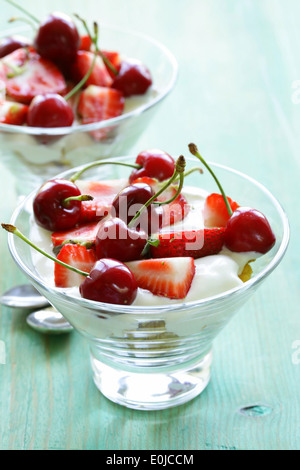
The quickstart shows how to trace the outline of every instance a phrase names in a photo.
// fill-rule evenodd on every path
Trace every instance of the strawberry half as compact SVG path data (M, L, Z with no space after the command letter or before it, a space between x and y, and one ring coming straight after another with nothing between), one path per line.
M88 51L90 51L92 44L92 40L90 36L88 35L83 35L80 37L80 41L79 50Z
M88 249L84 246L75 244L65 244L57 257L57 259L85 272L89 273L97 261L95 249ZM84 281L85 277L79 274L75 273L69 269L55 262L54 271L55 286L65 288L78 286Z
M190 208L187 200L183 194L179 194L175 200L171 203L166 205L162 205L163 212L162 227L164 227L175 224L177 222L179 222L185 218L189 212ZM148 177L142 177L133 181L131 184L140 183L148 184L152 187L154 192L157 193L161 186L161 185L156 179ZM174 186L170 186L156 199L162 202L170 199L176 194L177 188Z
M60 94L64 93L66 86L65 80L60 70L50 61L42 58L35 52L21 47L2 59L6 76L5 80L7 93L14 100L22 103L29 104L36 95L48 93L56 93Z
M223 246L224 238L225 228L214 228L212 229L193 230L163 233L159 234L159 245L150 247L151 256L154 258L171 257L193 257L194 259L219 253Z
M90 201L84 201L81 205L81 215L79 223L81 224L94 221L98 221L108 214L111 208L113 200L116 196L126 185L126 179L117 179L119 180L97 181L88 181L78 180L76 183L82 194L90 194L94 199Z
M0 123L10 124L15 125L23 125L26 121L28 109L28 106L20 103L8 101L4 100L6 101L0 102Z
M227 209L222 194L212 193L207 197L205 201L203 213L204 217L204 223L206 227L225 227L230 217ZM227 197L228 201L233 212L240 206L231 199L232 198Z
M54 247L59 246L68 241L81 244L87 242L92 244L95 243L96 237L98 230L98 222L93 222L88 224L79 226L74 229L66 231L60 231L52 233L51 237L52 241Z
M88 124L114 118L121 115L124 109L125 99L122 93L116 90L110 88L90 85L82 92L80 96L77 110L78 114L82 121L82 124ZM112 128L106 128L91 132L91 134L96 140L100 140L104 139Z
M155 295L166 297L173 299L181 299L185 298L191 286L191 284L195 274L195 268L194 259L190 257L185 257L181 258L150 259L130 262L126 264L133 273L139 287L150 291Z
M109 61L117 71L119 71L121 66L121 59L119 53L114 51L101 51L102 53ZM115 75L113 71L105 64L106 67L109 74L112 78L113 80L115 77Z
M92 63L94 59L94 53L89 51L78 50L76 57L71 69L71 79L77 83L87 74L91 67ZM95 85L103 87L110 87L112 83L112 79L101 57L97 56L92 72L85 84L85 86L91 85Z

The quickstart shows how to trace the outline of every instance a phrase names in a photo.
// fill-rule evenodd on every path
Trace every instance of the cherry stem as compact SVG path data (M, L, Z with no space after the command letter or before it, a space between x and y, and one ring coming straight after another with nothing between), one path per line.
M5 224L1 223L2 228L8 232L13 234L18 237L25 242L34 249L51 260L71 270L76 273L85 276L86 278L89 274L65 263L57 259L35 245L23 234L14 226L10 224Z
M109 161L99 160L90 164L85 166L85 167L74 174L70 179L71 182L74 182L79 179L82 174L89 169L94 167L103 165L108 164L118 165L127 167L139 170L141 167L141 165L134 164L130 164L116 161Z
M32 21L26 18L20 17L13 17L8 20L9 23L14 23L12 22L19 21L24 22L30 25L34 30L35 31L36 29L35 24L32 23Z
M213 171L209 166L202 156L200 154L196 145L192 143L190 143L188 147L189 147L190 152L200 160L210 173L213 177L222 195L228 212L230 217L232 217L231 216L233 212L231 208L227 197L218 179Z
M200 167L194 167L190 169L184 173L184 178L195 172L200 172L198 173L203 174L203 169ZM180 178L180 176L177 176L176 181L177 182Z
M175 165L175 169L173 174L171 178L163 185L161 189L148 200L135 215L128 224L129 229L133 225L135 221L141 214L152 202L159 205L168 204L177 198L181 191L183 186L185 164L186 166L185 158L181 155L177 160ZM176 179L179 174L180 178L180 183L175 195L169 200L160 202L158 201L154 201L157 197L163 193Z
M80 196L75 196L69 197L65 199L62 201L62 205L67 208L70 204L71 201L90 201L94 199L92 196L88 195L78 195Z
M118 71L115 68L110 61L103 53L98 47L97 42L96 44L92 37L89 29L87 24L85 20L81 18L78 14L74 14L75 17L79 19L82 23L87 33L91 39L94 44L96 49L95 53L97 56L97 52L99 54L104 62L114 74L114 75L118 75Z
M8 3L15 7L24 13L31 18L31 19L39 24L41 22L35 16L28 12L28 11L18 4L11 0L6 0L7 2Z
M86 82L89 78L94 68L97 57L98 45L97 47L98 35L98 27L97 23L94 23L94 32L95 34L93 38L89 33L91 39L95 46L95 51L92 63L87 73L72 90L64 97L67 102L78 90L82 88L82 87ZM77 15L78 18L85 24L86 24L84 20L82 19Z

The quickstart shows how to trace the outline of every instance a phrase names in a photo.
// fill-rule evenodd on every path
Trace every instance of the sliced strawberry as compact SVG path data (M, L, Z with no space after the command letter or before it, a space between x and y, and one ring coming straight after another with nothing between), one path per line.
M0 103L0 123L10 124L15 125L23 125L26 121L27 114L28 110L28 106L20 103L8 101L6 100Z
M150 259L130 262L126 264L133 273L139 287L150 291L155 295L166 297L173 299L181 299L185 298L189 290L195 274L195 268L194 259L190 257L185 257L181 258Z
M79 50L90 51L92 43L91 37L88 35L82 35L80 38L80 43Z
M204 223L206 227L225 227L230 217L227 209L222 194L212 193L207 197L205 201L203 214L204 216ZM229 204L233 212L240 206L235 202L231 198L227 197Z
M212 229L193 230L163 233L159 234L159 244L157 247L153 246L150 247L151 256L154 258L173 257L193 257L194 259L219 253L223 246L224 238L225 228L214 228Z
M84 246L75 244L65 244L57 257L57 259L85 272L89 273L97 260L95 249L88 249ZM71 287L78 286L84 281L85 277L79 274L75 273L69 269L55 262L54 273L55 287L62 287L66 288Z
M110 88L96 86L94 85L89 85L81 94L79 100L77 111L82 120L82 124L92 123L114 118L121 115L124 109L125 99L121 92ZM101 140L106 138L108 133L112 128L101 129L91 132L92 136L97 140Z
M91 67L94 57L94 53L88 51L78 50L76 58L71 69L71 78L77 83L87 74ZM105 65L101 57L97 56L92 72L85 84L86 86L91 85L96 85L102 87L110 87L112 83L112 79L109 74Z
M190 207L187 200L183 194L179 194L175 200L171 203L166 205L162 205L163 211L162 227L172 225L183 220L187 215L189 213ZM161 183L157 180L153 178L147 177L142 177L134 180L132 184L138 183L142 183L150 185L156 194L161 187ZM157 200L163 202L169 200L175 196L177 189L174 185L170 185L160 196L158 196Z
M98 222L92 222L92 223L81 225L71 230L65 231L54 232L51 237L53 246L59 246L68 241L71 241L75 243L86 243L84 242L94 243L95 241L98 229Z
M65 80L59 69L50 61L42 58L35 52L21 47L2 59L6 76L6 86L7 94L16 101L27 104L38 94L52 93L56 93L60 94L64 93L66 86Z
M126 186L126 179L117 179L119 180L95 181L88 181L78 180L76 183L82 194L88 194L95 198L91 201L83 201L81 207L81 215L80 222L81 224L93 221L98 221L109 213L113 201L117 194Z
M117 71L119 71L121 66L121 59L119 53L114 51L101 51L102 53L109 61ZM113 80L115 77L115 75L113 71L105 64L107 68L107 70L109 74L112 78Z

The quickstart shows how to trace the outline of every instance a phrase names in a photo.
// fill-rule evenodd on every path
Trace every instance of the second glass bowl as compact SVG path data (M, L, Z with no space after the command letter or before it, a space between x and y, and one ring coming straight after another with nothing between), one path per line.
M44 181L65 170L86 163L103 158L126 154L144 131L163 100L173 88L177 77L177 63L172 53L160 43L142 34L110 27L101 26L101 47L105 50L114 50L127 57L138 59L146 65L152 73L153 85L145 95L129 97L126 101L124 113L119 117L95 123L64 128L56 128L50 129L0 124L0 137L1 161L15 177L18 195L28 194ZM6 30L1 36L7 36L12 34L23 33L24 28ZM99 133L105 136L99 140L94 136Z

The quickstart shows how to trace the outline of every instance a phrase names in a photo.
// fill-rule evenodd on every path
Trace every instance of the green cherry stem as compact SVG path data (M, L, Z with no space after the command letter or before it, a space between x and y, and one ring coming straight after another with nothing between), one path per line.
M13 234L22 240L34 249L51 260L69 269L78 274L82 275L86 277L88 276L88 273L87 273L67 264L57 259L38 247L34 244L21 232L14 226L10 224L5 224L1 223L2 228L8 232Z
M109 164L118 165L130 168L136 169L140 169L141 165L125 163L124 162L112 161L98 160L94 162L88 165L87 165L73 175L70 179L71 182L74 182L79 179L84 172L94 167Z
M97 23L94 23L94 36L91 36L89 32L88 34L89 34L91 39L95 46L95 50L93 60L91 65L87 73L86 74L79 82L75 87L71 89L69 93L64 97L67 102L76 92L82 88L82 87L90 77L95 65L97 57L98 48L97 44L98 40L98 32L99 32ZM85 21L79 17L77 18L80 18L83 23L85 23Z
M95 55L99 54L104 62L114 74L114 75L118 75L118 72L109 60L102 52L98 47L97 43L94 42L96 41L93 41L89 28L85 20L81 18L78 14L74 14L75 17L81 21L87 33L90 37L96 48Z
M75 196L69 197L65 199L62 201L62 205L67 208L70 204L71 201L90 201L94 199L93 196L89 195L78 195L80 196Z
M8 20L9 23L14 23L12 22L18 21L25 22L25 23L30 25L34 31L36 31L36 27L34 23L30 20L28 18L18 17L13 17Z
M148 200L135 215L128 224L128 228L132 227L137 218L140 217L141 214L152 202L159 205L168 204L172 202L177 198L181 191L183 186L184 176L185 164L186 166L185 158L181 155L177 160L175 165L175 169L173 174L171 178L163 185L161 189ZM179 174L180 178L180 183L175 195L171 199L167 201L160 202L155 200L158 196L162 194L176 179Z
M213 177L222 195L228 212L231 217L232 214L233 213L226 195L218 179L213 171L209 166L202 156L200 154L196 145L192 143L190 143L188 147L191 154L197 157L207 169Z
M24 13L29 17L35 22L40 23L39 19L38 19L21 6L13 1L14 0L6 0L6 2L13 6Z

